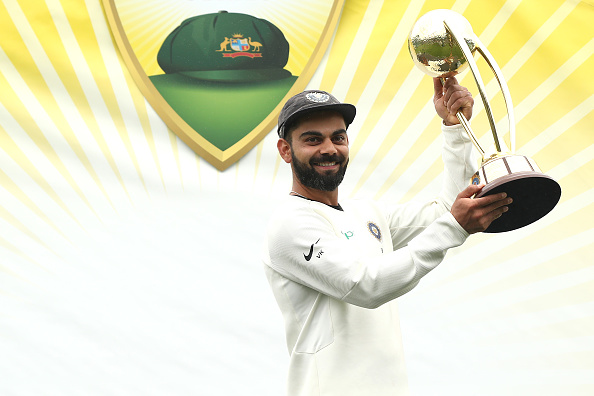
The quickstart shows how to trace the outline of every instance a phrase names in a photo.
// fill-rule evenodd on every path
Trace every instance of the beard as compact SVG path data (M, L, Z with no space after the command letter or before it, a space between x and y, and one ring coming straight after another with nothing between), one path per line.
M344 162L344 156L334 155L325 157L311 158L308 164L300 161L295 157L294 153L291 153L292 157L293 170L299 181L306 187L323 191L332 191L336 190L342 181L346 172L348 161ZM321 162L336 162L340 164L339 168L336 172L328 171L325 173L320 173L314 168L313 164Z

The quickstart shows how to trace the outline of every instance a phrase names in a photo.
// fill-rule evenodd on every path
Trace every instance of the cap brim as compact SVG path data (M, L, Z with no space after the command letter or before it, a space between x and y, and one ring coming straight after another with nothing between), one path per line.
M283 124L279 125L277 131L280 137L284 138L285 133L284 126L289 124L298 117L310 113L322 111L336 111L342 115L344 119L347 128L353 122L356 115L356 108L354 105L347 103L337 103L333 104L329 104L325 105L316 104L309 107L303 108L293 114L285 120Z
M282 69L249 69L247 70L216 70L194 71L186 71L178 72L179 74L196 79L206 81L229 82L234 82L271 81L292 77L292 74L288 70Z

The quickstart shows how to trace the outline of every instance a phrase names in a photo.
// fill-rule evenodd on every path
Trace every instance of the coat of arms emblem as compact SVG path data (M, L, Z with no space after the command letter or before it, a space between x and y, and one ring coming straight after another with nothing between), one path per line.
M247 39L241 38L234 38L232 39L231 40L231 47L233 50L242 52L246 51L250 48L250 44L249 44Z

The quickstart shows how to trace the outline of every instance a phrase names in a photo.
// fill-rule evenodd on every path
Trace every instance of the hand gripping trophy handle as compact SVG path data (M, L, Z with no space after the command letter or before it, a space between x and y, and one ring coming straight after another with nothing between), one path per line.
M549 213L557 204L561 195L560 185L552 178L542 173L534 161L526 156L513 154L515 150L515 123L511 98L506 82L500 69L492 56L474 33L469 23L462 15L450 10L433 10L419 18L411 30L408 41L409 50L414 64L429 76L443 79L456 75L469 66L480 94L490 126L494 141L496 152L487 155L463 114L459 110L456 115L482 157L482 164L473 179L473 183L478 184L483 181L486 185L476 197L502 192L506 192L514 201L505 214L493 222L485 232L501 232L513 230L531 224ZM499 84L507 109L511 151L507 148L498 135L491 107L486 97L484 84L472 55L475 50L481 54L493 72Z

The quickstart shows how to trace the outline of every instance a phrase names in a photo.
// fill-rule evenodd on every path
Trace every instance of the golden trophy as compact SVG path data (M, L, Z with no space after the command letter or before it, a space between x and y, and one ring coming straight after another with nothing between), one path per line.
M419 18L411 30L408 41L408 47L414 64L431 77L445 78L453 76L470 67L484 105L495 144L495 153L486 154L461 111L456 115L482 157L482 164L472 180L473 184L486 183L477 197L502 192L506 192L514 201L507 212L491 223L485 232L490 233L510 231L531 224L549 213L557 204L561 195L561 187L554 179L544 174L532 159L523 155L513 154L515 150L515 127L511 97L505 81L500 70L492 56L474 33L470 24L463 16L451 10L440 9L428 12ZM473 56L474 51L479 52L492 70L499 84L506 106L511 150L507 149L497 132L491 108L487 100L483 83Z

